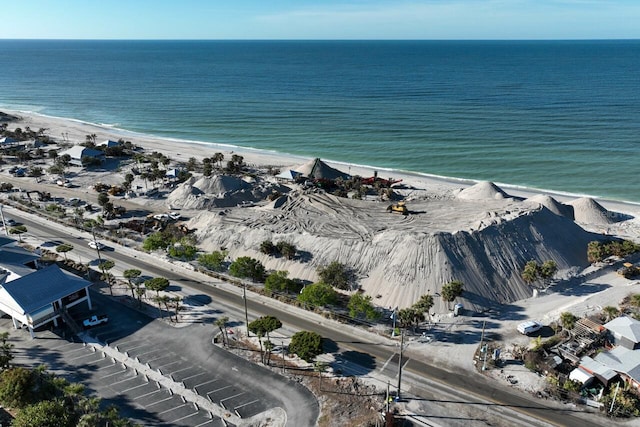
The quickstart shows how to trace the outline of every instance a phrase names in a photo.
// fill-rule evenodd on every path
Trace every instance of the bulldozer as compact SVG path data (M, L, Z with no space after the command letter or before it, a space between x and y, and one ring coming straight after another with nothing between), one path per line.
M394 213L396 213L404 215L408 215L409 212L407 207L404 201L399 201L398 203L392 204L387 207L387 212Z

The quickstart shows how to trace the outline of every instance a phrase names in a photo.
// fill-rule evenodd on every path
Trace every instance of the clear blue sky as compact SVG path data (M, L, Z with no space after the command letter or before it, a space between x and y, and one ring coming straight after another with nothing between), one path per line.
M585 39L640 38L640 0L262 0L5 0L1 9L0 38L129 39Z

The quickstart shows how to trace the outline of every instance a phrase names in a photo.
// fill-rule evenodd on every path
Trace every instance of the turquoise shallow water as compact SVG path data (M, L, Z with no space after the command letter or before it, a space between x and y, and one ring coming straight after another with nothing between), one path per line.
M174 138L236 145L401 170L470 179L484 179L507 184L640 202L638 164L640 141L640 41L470 42L386 41L4 41L0 41L4 69L0 76L0 108L26 110L112 125L129 130Z

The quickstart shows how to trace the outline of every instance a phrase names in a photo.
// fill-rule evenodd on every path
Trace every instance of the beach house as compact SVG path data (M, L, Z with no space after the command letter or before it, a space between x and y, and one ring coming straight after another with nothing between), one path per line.
M71 157L70 164L77 166L83 166L89 163L97 162L99 163L103 163L106 157L104 152L102 151L78 145L76 145L67 150L58 154L63 155L68 155Z
M27 251L16 245L13 239L0 237L0 311L12 318L14 328L27 328L32 338L36 337L34 330L50 322L57 326L60 318L68 319L66 309L86 302L91 310L91 301L88 289L91 283L83 279L63 270L56 265L51 265L41 269L37 270L39 256Z

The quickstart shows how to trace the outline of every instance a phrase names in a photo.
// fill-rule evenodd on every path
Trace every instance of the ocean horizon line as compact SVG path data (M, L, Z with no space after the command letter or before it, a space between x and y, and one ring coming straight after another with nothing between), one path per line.
M622 41L635 42L640 41L640 38L503 38L484 38L480 39L454 38L432 38L428 39L394 38L381 39L373 38L355 38L351 39L347 38L333 39L307 38L265 38L261 39L249 38L245 39L239 38L217 39L213 38L209 39L203 38L119 38L0 38L0 41L35 41L39 42L54 41L97 41L101 42L105 41L128 42L132 41L151 42L225 42L452 42L477 43L488 42L586 42L590 43L597 42L607 42Z
M395 178L393 174L400 178L404 175L406 176L421 177L445 182L470 186L482 182L490 181L504 190L513 190L528 193L542 194L570 198L591 198L602 202L617 203L635 206L640 206L640 202L610 198L605 196L558 190L546 189L523 185L511 184L490 180L448 176L389 167L347 162L311 154L305 155L294 154L276 150L272 150L240 145L172 137L145 132L135 131L123 128L116 127L110 124L103 124L75 118L42 113L36 111L13 109L9 107L0 107L2 112L14 115L27 114L52 119L69 121L95 127L106 132L111 132L121 137L135 137L156 139L183 144L201 145L211 148L218 147L228 150L240 152L252 152L258 154L267 154L271 156L281 156L285 159L308 161L318 157L326 162L351 168L357 168L374 171L383 171L389 174L389 178Z

